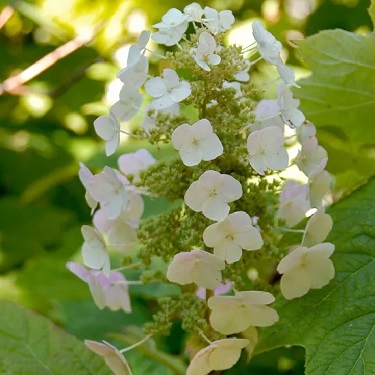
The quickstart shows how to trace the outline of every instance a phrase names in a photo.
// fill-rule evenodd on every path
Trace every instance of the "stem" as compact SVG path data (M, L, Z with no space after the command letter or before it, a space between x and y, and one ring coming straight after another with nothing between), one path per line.
M128 269L135 268L143 264L140 262L136 262L138 263L134 263L130 265L121 267L114 269L114 271L120 271Z
M119 350L120 353L124 353L131 350L136 347L141 345L152 337L152 335L148 335L140 341L126 348Z

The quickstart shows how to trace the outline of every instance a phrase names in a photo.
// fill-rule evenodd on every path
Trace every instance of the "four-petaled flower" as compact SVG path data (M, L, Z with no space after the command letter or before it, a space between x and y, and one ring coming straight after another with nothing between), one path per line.
M186 205L196 212L201 212L209 219L217 221L223 220L228 214L230 210L229 203L241 198L242 194L242 184L230 175L220 173L212 170L208 170L203 173L197 181L193 182L186 192L184 198Z
M185 81L180 81L178 74L174 70L170 69L163 69L163 77L156 77L152 78L145 83L145 88L148 94L154 98L152 104L155 109L162 109L167 108L171 106L176 103L178 103L187 98L191 93L191 84Z
M225 260L229 264L240 260L242 254L242 250L257 250L261 248L263 244L262 238L258 229L253 226L252 220L248 214L242 211L238 211L227 216L223 221L213 224L206 228L203 234L203 239L206 246L214 248L214 254Z
M114 311L120 310L121 309L127 313L131 313L131 307L127 283L123 274L117 271L111 271L108 277L104 272L95 270L89 270L77 263L73 262L68 262L66 267L74 274L89 285L89 288L95 303L100 309L107 307Z
M266 305L273 303L275 299L271 293L259 291L244 291L240 292L236 292L234 296L214 296L209 298L208 305L211 310L210 321L212 327L219 332L227 335L245 331L249 326L262 327L273 325L279 318L276 310Z
M102 172L91 177L86 184L86 189L93 198L99 202L106 215L110 219L115 219L120 215L121 211L126 209L127 205L127 192L125 186L128 182L124 177L117 173L112 169L106 166Z
M289 161L289 157L284 145L284 138L282 130L278 127L274 126L270 126L259 130L253 131L249 136L247 142L247 147L249 154L248 160L253 169L263 176L268 168L274 170L284 170L288 165Z
M280 286L282 293L286 299L291 299L300 297L304 295L311 289L319 289L328 284L335 274L333 263L329 258L334 251L334 245L330 243L321 243L310 248L304 247L299 247L294 250L288 255L282 259L277 268L277 271L282 274Z
M207 119L201 119L192 125L186 124L181 125L174 130L171 140L174 147L179 151L181 159L186 166L193 166L199 164L201 160L207 161L215 159L223 153L223 147L219 138L213 131L211 124Z
M167 277L169 281L184 285L194 283L199 286L209 289L216 289L221 282L222 278L221 272L225 267L225 262L217 256L201 250L193 250L189 252L182 252L175 255L172 261L169 265L167 273Z
M179 10L175 8L171 8L162 18L162 22L152 25L160 30L152 35L152 39L157 43L161 44L165 44L167 46L171 46L177 44L181 39L183 34L186 30L188 26L189 15L184 14Z
M199 37L198 47L191 50L194 59L199 66L203 69L207 71L211 71L210 65L214 66L219 64L222 58L218 54L214 53L216 50L216 42L214 38L210 33L206 32L202 32Z

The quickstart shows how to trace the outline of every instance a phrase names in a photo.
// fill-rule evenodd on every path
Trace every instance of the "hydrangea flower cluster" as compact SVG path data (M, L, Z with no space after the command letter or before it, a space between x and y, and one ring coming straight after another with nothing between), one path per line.
M79 175L86 192L86 200L93 213L93 226L83 226L82 259L89 270L75 263L69 263L68 268L88 285L98 307L131 311L127 279L117 270L111 270L109 249L114 248L126 257L134 244L140 245L136 261L143 273L140 282L171 282L180 286L180 297L163 299L153 322L145 327L146 337L168 331L172 323L172 317L181 319L183 328L207 342L209 346L196 348L186 374L204 375L232 367L238 361L242 349L251 345L245 334L249 329L273 325L280 318L272 305L279 290L286 299L300 298L310 290L325 287L334 276L334 268L330 258L335 246L325 241L332 227L332 220L325 210L323 204L330 188L330 177L326 169L327 153L317 142L315 125L307 121L289 86L297 87L293 71L283 63L280 55L282 46L260 21L253 21L253 36L257 44L244 49L238 46L224 46L224 36L235 21L231 10L218 11L192 2L181 11L173 7L155 26L156 32L143 31L137 43L131 46L126 68L117 75L124 84L117 102L110 108L108 116L100 116L94 123L96 132L106 143L106 155L114 155L120 143L121 123L143 113L143 124L136 134L154 145L171 144L176 151L174 158L157 162L146 149L119 156L117 170L107 167L100 173L94 174L82 164ZM251 81L252 67L262 59L277 69L281 81L277 88L277 99L259 99L263 91ZM143 194L156 198L163 197L172 202L170 210L143 220ZM150 77L147 53L150 40L167 48L160 74ZM89 342L88 346L98 353L119 363L118 368L126 368L128 374L130 370L120 351L110 345ZM286 179L279 174L294 165L306 176L305 182ZM294 133L293 140L299 147L298 155L292 160L287 148L285 131ZM287 231L298 233L295 242L286 247L281 240ZM165 263L165 273L154 272L151 264L155 257ZM282 276L279 285L271 281L275 278L264 269L266 263ZM315 210L314 214L304 221L311 209Z

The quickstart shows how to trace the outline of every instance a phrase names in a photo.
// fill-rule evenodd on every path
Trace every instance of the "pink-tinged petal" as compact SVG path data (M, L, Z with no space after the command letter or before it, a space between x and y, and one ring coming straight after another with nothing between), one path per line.
M70 271L82 280L86 282L90 274L90 271L88 270L80 264L75 262L67 262L66 266L69 271Z

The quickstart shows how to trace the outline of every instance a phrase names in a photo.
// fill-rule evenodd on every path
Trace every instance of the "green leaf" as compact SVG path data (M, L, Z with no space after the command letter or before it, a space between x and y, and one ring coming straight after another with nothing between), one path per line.
M325 126L329 125L340 127L354 142L361 143L373 142L375 138L375 127L368 122L375 110L375 35L371 34L367 36L355 34L342 30L327 30L314 35L299 43L303 57L312 71L312 76L300 81L302 88L294 91L301 101L301 107L307 118L319 126Z
M107 368L102 359L90 351L77 339L55 326L48 320L24 308L9 302L0 301L1 314L0 319L0 373L16 375L33 374L43 375L58 374L64 375L68 373L74 375L110 375L111 371Z
M334 206L330 211L334 224L333 230L328 239L335 244L336 250L332 257L336 271L335 279L327 286L319 290L310 291L305 297L289 301L279 298L275 307L279 312L280 320L277 324L262 331L260 343L256 350L260 352L284 345L300 345L306 347L306 375L352 375L375 374L375 358L374 354L375 338L375 234L375 179L371 179L368 183Z
M369 14L373 23L374 26L375 24L375 1L372 1L370 6L368 10L369 12Z

